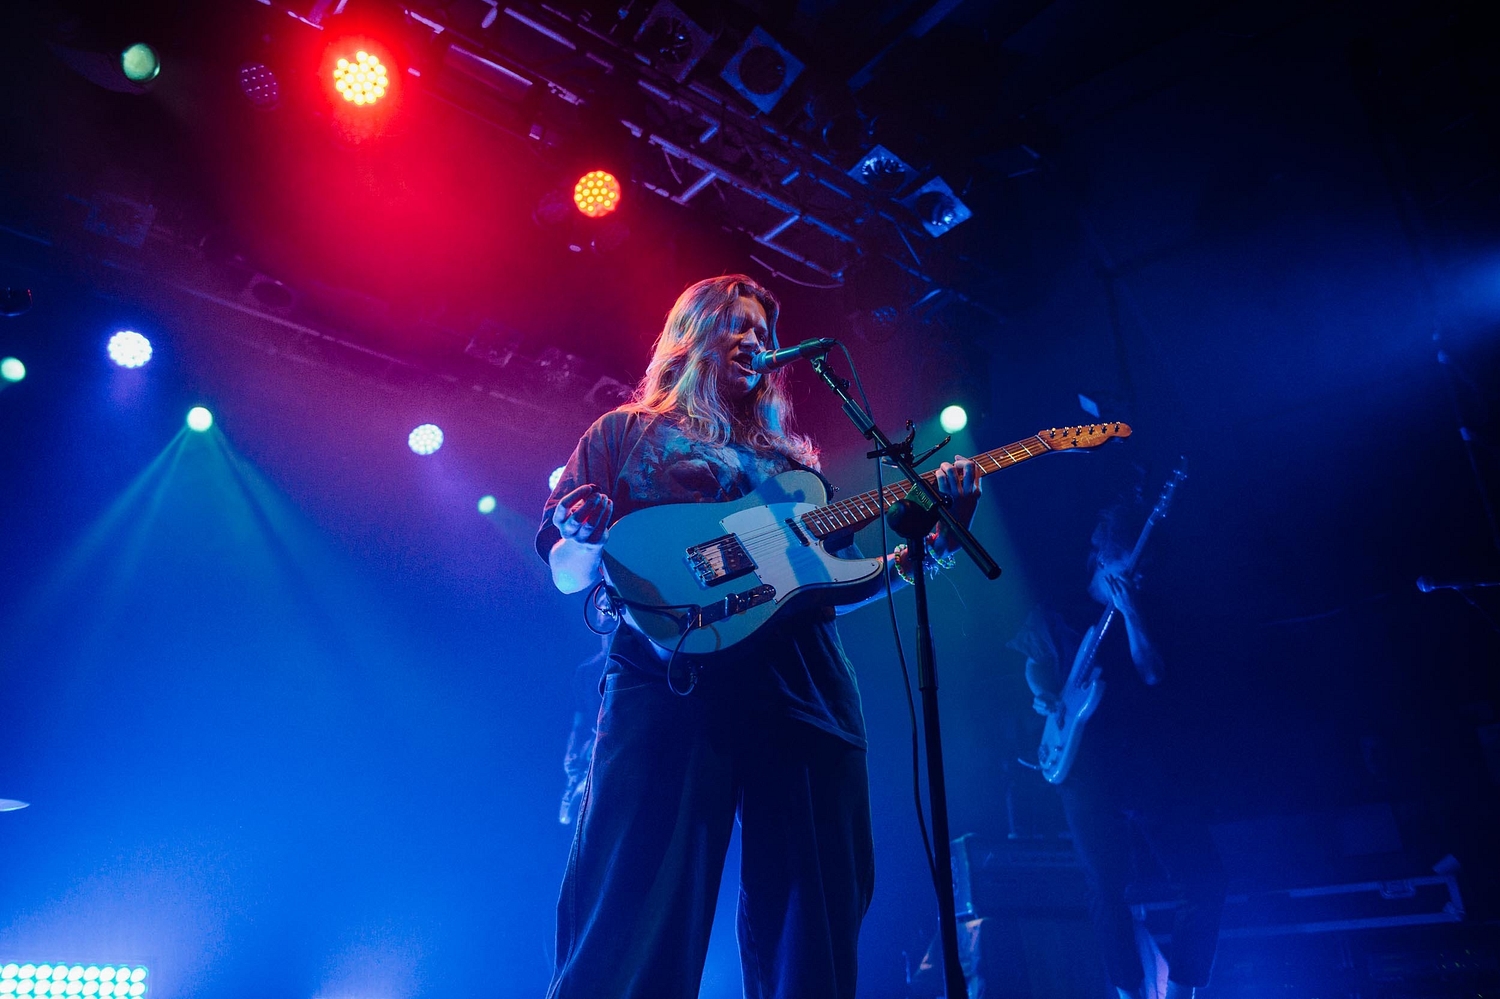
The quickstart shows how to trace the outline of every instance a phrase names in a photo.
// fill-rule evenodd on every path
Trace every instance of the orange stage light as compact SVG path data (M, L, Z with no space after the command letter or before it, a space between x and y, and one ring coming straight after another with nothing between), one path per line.
M390 85L387 66L374 54L361 50L353 54L353 58L339 57L333 69L334 87L345 100L359 106L372 105L385 96Z
M619 181L611 174L603 170L593 170L583 175L575 186L573 194L574 202L580 212L591 218L599 218L612 212L618 207L622 191Z

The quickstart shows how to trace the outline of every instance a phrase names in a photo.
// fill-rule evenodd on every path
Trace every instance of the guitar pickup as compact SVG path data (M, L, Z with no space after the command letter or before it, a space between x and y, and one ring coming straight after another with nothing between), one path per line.
M689 547L685 554L686 562L702 587L707 588L719 585L754 571L758 567L736 535L730 534Z
M699 606L694 613L693 628L701 628L774 599L776 594L774 586L767 584L762 584L738 593L727 594L723 599L710 604Z

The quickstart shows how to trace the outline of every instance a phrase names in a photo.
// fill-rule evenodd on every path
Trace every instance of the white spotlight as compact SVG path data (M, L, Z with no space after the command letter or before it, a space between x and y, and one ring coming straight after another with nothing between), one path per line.
M442 430L436 425L428 423L420 425L411 431L408 438L408 443L411 450L418 455L431 455L441 448L444 438Z
M146 364L152 356L152 346L146 337L134 331L122 330L112 335L107 344L108 353L112 361L117 365L124 368L137 368Z

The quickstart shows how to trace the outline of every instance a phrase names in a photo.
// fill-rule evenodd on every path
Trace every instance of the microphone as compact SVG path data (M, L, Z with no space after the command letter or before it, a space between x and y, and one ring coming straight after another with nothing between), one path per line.
M791 347L759 352L752 359L751 366L754 371L761 373L768 373L799 359L825 354L837 344L837 340L830 338L807 339L801 343Z
M1416 585L1420 592L1428 593L1440 590L1453 590L1458 591L1481 588L1500 587L1500 580L1435 580L1426 576L1417 577Z

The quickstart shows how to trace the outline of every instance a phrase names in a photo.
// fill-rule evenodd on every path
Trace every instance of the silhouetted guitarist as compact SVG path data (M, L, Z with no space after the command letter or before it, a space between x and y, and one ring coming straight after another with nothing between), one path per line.
M1135 826L1183 899L1176 911L1169 956L1168 999L1187 999L1207 983L1216 947L1224 894L1223 872L1205 820L1190 804L1187 791L1172 778L1183 749L1159 688L1166 672L1141 610L1131 551L1116 541L1117 511L1108 511L1095 532L1089 595L1114 613L1122 627L1107 630L1092 660L1105 686L1104 695L1086 729L1070 772L1057 786L1089 892L1089 906L1110 981L1122 999L1155 998L1148 986L1126 889L1134 877L1131 827ZM1011 646L1027 656L1026 675L1037 712L1052 719L1064 675L1083 642L1059 614L1038 607Z

